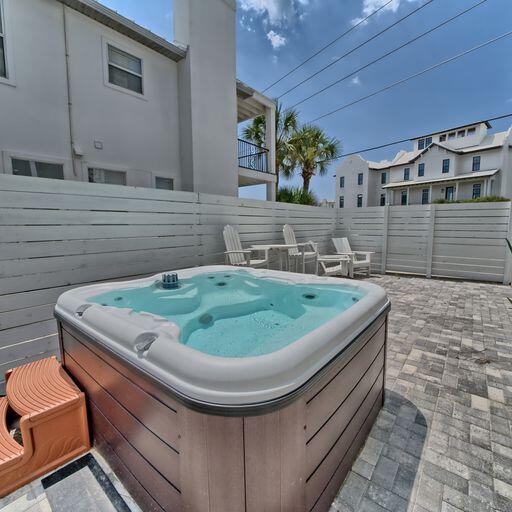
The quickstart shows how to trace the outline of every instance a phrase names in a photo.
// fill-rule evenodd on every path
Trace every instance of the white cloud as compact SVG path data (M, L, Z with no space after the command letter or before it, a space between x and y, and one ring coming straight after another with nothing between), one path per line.
M351 80L351 84L357 86L361 85L361 83L360 79L358 75L355 75Z
M273 49L277 49L285 45L287 41L286 38L272 30L267 33L267 38L270 42L273 48Z
M352 24L355 25L360 22L365 18L385 4L387 0L363 0L362 10L361 17L356 18L352 20ZM407 2L411 3L418 0L394 0L379 11L377 15L378 15L387 11L396 12L402 3Z
M298 19L302 19L304 15L304 9L310 4L310 0L240 0L240 8L244 11L252 11L265 17L264 22L268 22L272 26L280 26L293 23Z

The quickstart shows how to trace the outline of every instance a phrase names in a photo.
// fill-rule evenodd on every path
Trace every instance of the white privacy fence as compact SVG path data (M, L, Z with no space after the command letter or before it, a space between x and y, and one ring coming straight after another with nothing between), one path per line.
M395 271L503 282L509 267L504 239L510 228L510 204L506 203L412 207L367 208L345 210L302 206L191 193L0 175L0 391L5 370L22 363L56 353L58 346L53 309L57 297L67 289L101 280L126 279L172 269L224 262L222 228L230 223L238 229L244 245L282 241L282 226L287 223L293 226L299 242L310 240L317 242L321 252L332 252L330 237L349 236L353 249L374 250L373 271Z

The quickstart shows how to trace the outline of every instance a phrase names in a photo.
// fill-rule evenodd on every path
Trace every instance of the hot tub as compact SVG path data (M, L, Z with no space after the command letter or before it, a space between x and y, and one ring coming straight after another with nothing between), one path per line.
M160 275L134 281L92 285L69 291L60 296L55 311L60 325L62 356L66 367L88 394L95 442L145 510L291 510L327 510L371 426L383 400L386 324L389 302L383 289L370 283L273 271L216 266L180 270L178 288L165 289Z

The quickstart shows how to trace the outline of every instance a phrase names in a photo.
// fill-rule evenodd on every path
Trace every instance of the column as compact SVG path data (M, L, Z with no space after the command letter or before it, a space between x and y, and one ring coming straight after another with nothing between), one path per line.
M275 182L267 182L266 185L266 200L269 201L276 201L276 186Z
M460 182L456 181L455 185L454 200L457 201L458 199L459 183Z

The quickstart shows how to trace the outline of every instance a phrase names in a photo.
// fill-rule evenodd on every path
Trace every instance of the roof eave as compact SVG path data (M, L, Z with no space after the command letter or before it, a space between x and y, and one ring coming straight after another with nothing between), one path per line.
M128 19L113 10L106 7L94 0L57 0L65 5L106 26L146 46L176 62L181 60L186 56L187 50L170 42Z

